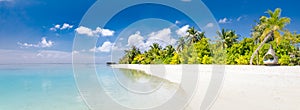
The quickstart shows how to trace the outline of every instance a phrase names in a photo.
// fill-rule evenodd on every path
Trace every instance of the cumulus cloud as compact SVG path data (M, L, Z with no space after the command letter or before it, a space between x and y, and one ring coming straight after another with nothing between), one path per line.
M99 37L100 35L104 37L113 36L115 32L116 31L114 31L107 29L103 29L99 27L98 27L94 30L91 29L87 27L81 26L76 29L74 30L78 33L76 34L85 35L91 37Z
M220 24L231 23L232 20L227 18L222 18L224 19L220 19L219 22Z
M187 34L187 30L188 30L190 26L188 25L186 25L182 27L176 31L177 35L182 36L186 35Z
M139 31L134 34L129 36L128 41L128 45L126 46L134 46L141 47L145 47L144 38Z
M107 29L102 29L102 33L101 31L102 36L106 37L107 36L113 36L114 35L114 31Z
M206 28L210 28L214 27L214 24L213 23L209 23L204 27Z
M30 48L28 47L42 48L52 47L54 44L54 42L50 40L47 40L44 36L39 43L35 44L26 43L22 43L18 42L17 44L22 48Z
M43 37L41 42L39 43L40 47L44 47L42 48L47 47L52 47L54 44L54 42L50 40L48 42L47 39L44 37Z
M135 46L142 50L143 51L147 50L153 43L157 43L164 47L168 45L174 45L176 43L176 39L173 39L171 35L171 30L170 28L166 28L161 30L160 30L156 32L153 32L147 35L145 36L147 37L143 37L139 31L134 34L130 35L128 39L128 45L126 46ZM144 39L147 38L149 39Z
M150 45L156 42L159 42L164 44L160 44L163 45L165 44L166 47L166 44L170 44L172 45L176 43L176 40L172 38L171 33L172 33L170 28L166 28L157 32L153 32L147 36L149 37L146 43L148 44L146 45Z
M103 46L96 47L92 49L89 50L92 52L106 52L106 53L110 52L114 44L108 41L105 42L101 45Z
M51 31L64 30L68 29L72 29L74 26L67 23L65 23L61 25L59 24L54 25L54 27L50 28Z
M61 25L58 24L53 27L59 29Z
M97 29L95 30L94 31L86 27L81 26L76 29L74 30L79 34L83 35L92 36L90 37L94 36L99 33Z
M70 29L73 28L73 25L72 25L65 23L64 23L60 29L62 30L66 29Z

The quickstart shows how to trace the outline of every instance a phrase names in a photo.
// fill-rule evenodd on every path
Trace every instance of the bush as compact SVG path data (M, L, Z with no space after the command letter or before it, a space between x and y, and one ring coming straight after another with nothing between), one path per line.
M237 64L242 65L248 65L249 63L249 59L251 59L246 56L239 56L239 58L235 60L237 63Z
M212 64L212 57L210 57L206 55L205 55L202 60L202 64Z
M289 65L290 63L290 56L286 55L283 55L279 60L279 64L282 65Z

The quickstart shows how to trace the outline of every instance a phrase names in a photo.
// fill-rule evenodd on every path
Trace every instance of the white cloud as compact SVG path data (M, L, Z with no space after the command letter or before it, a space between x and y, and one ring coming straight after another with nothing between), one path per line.
M54 28L59 29L60 27L60 25L58 24L54 26Z
M176 43L176 40L172 38L171 34L172 34L171 30L170 28L166 28L157 32L153 32L147 36L149 36L149 37L146 43L149 46L153 44L154 43L159 43L163 46L167 46L167 44L171 44L172 45Z
M135 46L144 48L145 47L144 38L139 31L134 34L129 36L128 41L128 45L126 46Z
M98 27L94 30L91 29L83 26L81 26L76 29L75 30L78 34L83 35L85 35L91 37L99 37L100 35L104 37L113 36L115 32L116 31L114 31L107 29L103 29L99 27Z
M222 18L224 19L220 19L219 22L220 24L231 23L232 20L227 18Z
M182 36L186 35L187 34L187 30L188 30L190 26L188 25L186 25L182 27L176 31L177 35Z
M237 21L239 21L244 17L241 16L237 18Z
M115 32L108 29L102 29L102 34L101 32L102 36L106 37L107 36L113 36Z
M107 41L102 44L103 45L97 48L96 47L92 49L89 50L92 52L106 52L106 53L110 52L114 44L108 41Z
M88 52L84 49L80 50L74 50L73 49L72 54L78 54Z
M50 31L57 31L57 29L52 27L51 29L50 27Z
M239 17L238 16L237 21L240 21L248 16L244 15Z
M96 32L97 30L94 31L86 27L81 26L76 29L75 30L78 34L90 36L92 37L96 35L98 32Z
M27 48L25 47L38 47L38 45L34 44L22 43L18 42L17 44L23 48L23 47Z
M74 26L69 24L65 23L64 23L62 27L60 28L61 30L74 28L72 27Z
M213 23L209 23L204 27L206 28L210 28L214 27L214 24Z
M54 44L54 42L50 40L47 40L44 36L39 43L35 44L26 43L22 43L18 42L17 44L22 48L30 48L28 47L42 48L52 47Z
M176 24L180 24L180 21L176 20L175 23Z
M164 28L166 29L158 30L160 31L150 33L147 37L143 37L139 31L134 34L129 36L128 41L128 45L126 46L135 46L142 50L143 51L147 50L153 43L157 43L164 47L168 45L174 45L176 43L176 39L173 39L171 35L171 29L169 28ZM147 38L149 39L144 39Z
M53 27L49 29L52 31L63 30L69 29L72 29L74 26L67 23L62 24L64 25L57 24Z
M79 54L80 52L75 50L71 52L73 53L71 54Z
M54 44L55 43L49 40L48 42L47 39L44 37L43 36L41 43L40 41L39 45L44 48L45 47L52 47Z

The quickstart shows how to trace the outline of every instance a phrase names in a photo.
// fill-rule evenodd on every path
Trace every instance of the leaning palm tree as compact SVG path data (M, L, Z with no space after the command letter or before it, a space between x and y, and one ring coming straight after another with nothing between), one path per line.
M253 63L253 60L255 56L265 43L271 39L272 37L276 40L277 44L280 42L281 38L280 31L284 31L286 25L290 23L290 18L282 17L281 16L281 10L280 8L276 8L274 12L270 10L267 11L270 17L262 16L258 25L256 25L260 28L264 28L264 30L261 35L260 38L262 41L258 47L254 52L251 57L250 61L250 65L254 64Z

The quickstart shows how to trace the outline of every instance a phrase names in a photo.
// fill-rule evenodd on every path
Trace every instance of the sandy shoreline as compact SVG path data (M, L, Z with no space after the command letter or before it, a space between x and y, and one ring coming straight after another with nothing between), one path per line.
M131 65L125 64L117 64L115 65L111 65L112 68L130 69L143 71L147 73L158 77L163 78L171 82L178 83L182 82L181 81L181 77L182 73L186 72L186 70L182 71L184 66L189 66L197 68L199 68L198 72L200 73L207 72L212 72L213 69L216 69L214 65L147 65L129 64ZM251 74L270 75L293 75L298 76L300 73L300 66L259 66L239 65L223 65L225 66L220 65L225 68L223 69L225 70L220 70L228 74L228 73L233 74ZM162 68L162 70L156 73L154 72L156 68ZM161 71L165 71L163 73L163 75Z
M186 70L190 66L182 65L112 65L113 68L133 69L138 70L144 71L148 74L151 74L158 77L163 78L172 82L180 84L182 74L187 73L199 73L198 78L198 82L197 91L188 108L191 110L199 110L201 104L204 99L206 90L207 90L212 75L212 71L219 70L220 72L224 72L224 77L220 93L215 102L212 106L210 110L300 110L300 66L270 66L272 67L264 66L238 66L228 65L221 67L216 68L215 66L211 65L190 65L194 68L199 68L196 70Z

